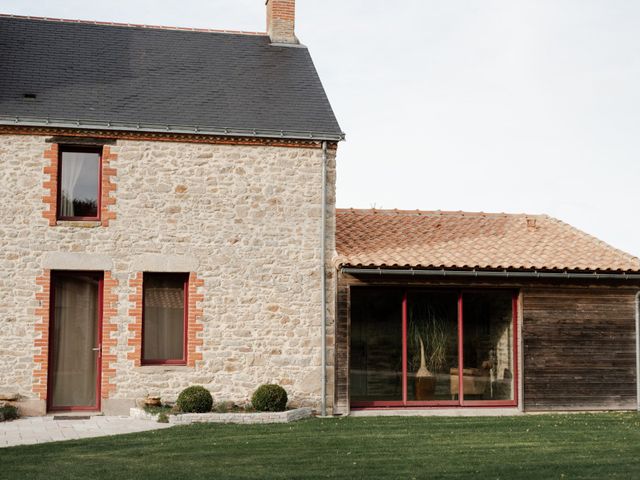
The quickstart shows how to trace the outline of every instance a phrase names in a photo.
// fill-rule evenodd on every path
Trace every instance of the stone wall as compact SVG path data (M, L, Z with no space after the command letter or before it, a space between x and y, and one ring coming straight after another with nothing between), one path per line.
M199 413L173 414L169 414L169 423L175 425L185 425L195 423L212 423L235 424L261 424L288 423L298 421L312 416L313 412L311 408L304 407L294 409L281 412L262 412L240 413ZM155 414L149 413L140 408L131 408L129 414L130 418L153 421L157 421L159 414Z
M259 384L272 381L286 387L293 406L319 407L321 363L320 251L322 151L318 148L226 145L118 140L110 149L112 217L106 226L99 222L77 224L66 222L51 226L42 213L49 208L42 198L48 195L45 152L52 147L45 136L0 135L0 158L2 179L0 225L0 389L16 390L31 406L44 410L44 402L34 387L39 335L47 330L42 327L42 286L37 283L48 270L71 269L107 270L110 283L109 345L109 383L103 409L127 410L134 398L150 394L173 400L184 387L197 383L206 386L217 400L246 401ZM202 346L196 345L194 366L136 366L131 324L135 324L132 281L143 271L177 271L193 273L200 283L195 292L203 297L192 307L203 310L194 320L201 323ZM334 253L335 151L330 150L327 234L327 261ZM329 332L333 331L333 279L327 279ZM328 359L332 366L334 336L330 332Z

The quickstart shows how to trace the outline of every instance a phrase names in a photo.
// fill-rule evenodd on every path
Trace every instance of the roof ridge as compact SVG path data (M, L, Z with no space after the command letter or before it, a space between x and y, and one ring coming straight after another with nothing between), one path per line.
M185 27L158 25L112 22L76 19L69 19L50 17L30 16L26 15L6 14L0 13L0 18L8 18L43 21L62 23L81 24L87 25L106 26L147 29L152 30L163 30L208 33L216 33L235 34L259 36L267 36L266 32L221 29L211 29L191 27Z
M425 215L460 216L500 217L540 218L551 218L545 214L513 213L502 212L464 211L460 210L456 211L438 210L423 210L417 209L413 210L399 209L378 209L374 208L368 209L346 208L336 208L336 214L349 214L347 213L366 215L366 214L397 215L414 215L418 216Z
M575 233L584 238L595 242L599 245L605 248L618 255L620 255L627 260L636 262L640 268L640 259L634 255L617 248L595 236L588 233L572 225L557 218L545 214L549 221L554 222L567 227L574 231Z

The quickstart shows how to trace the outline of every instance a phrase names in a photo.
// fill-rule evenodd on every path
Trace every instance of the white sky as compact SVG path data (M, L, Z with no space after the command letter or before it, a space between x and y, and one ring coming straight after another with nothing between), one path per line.
M338 161L338 206L344 207L548 213L635 255L640 255L640 187L640 2L633 0L298 0L297 33L302 42L308 45L347 140L340 145ZM123 0L95 2L83 0L38 1L34 0L0 0L1 13L154 24L265 31L264 0Z

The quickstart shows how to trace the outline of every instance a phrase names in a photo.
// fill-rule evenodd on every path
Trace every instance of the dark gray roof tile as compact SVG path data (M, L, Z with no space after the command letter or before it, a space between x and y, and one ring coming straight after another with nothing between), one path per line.
M339 138L342 133L334 115L307 48L271 46L268 36L149 28L39 20L14 17L0 17L0 122L5 123L12 117L40 119L122 123L285 132L294 137ZM24 99L24 93L36 93L37 99Z

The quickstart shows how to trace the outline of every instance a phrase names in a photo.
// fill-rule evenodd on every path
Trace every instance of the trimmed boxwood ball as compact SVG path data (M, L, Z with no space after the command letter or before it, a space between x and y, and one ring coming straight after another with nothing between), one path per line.
M280 412L285 410L288 399L287 394L284 388L275 384L264 384L255 391L252 397L252 404L256 411L271 412Z
M183 413L206 413L211 411L213 403L212 396L208 390L201 386L190 386L183 390L179 395L176 404Z
M19 418L18 410L15 406L7 404L0 406L0 422L12 420Z

